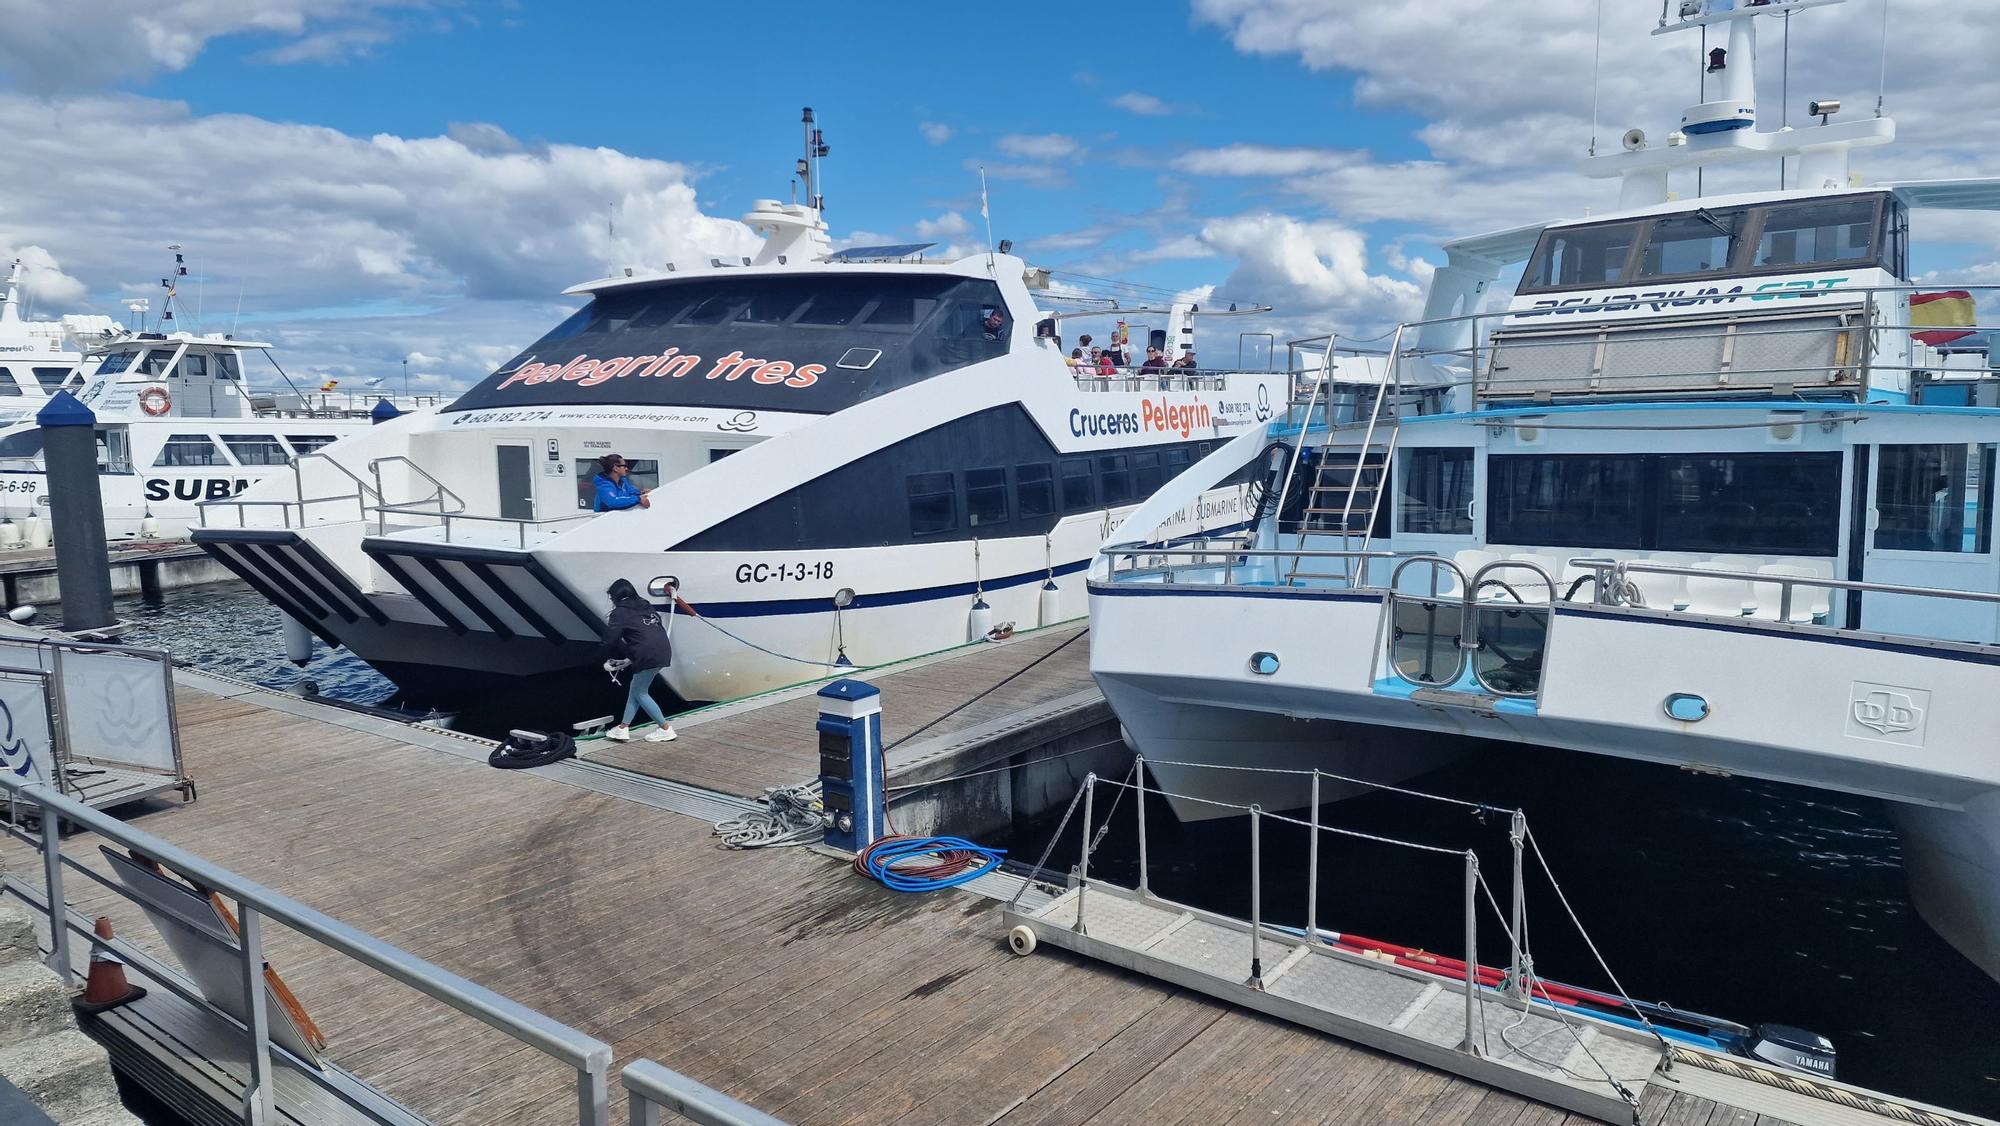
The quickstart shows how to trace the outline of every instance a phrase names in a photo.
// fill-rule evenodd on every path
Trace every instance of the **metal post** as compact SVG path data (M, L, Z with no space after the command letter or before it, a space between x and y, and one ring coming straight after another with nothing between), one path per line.
M577 1072L577 1088L580 1126L609 1126L608 1061L592 1060L590 1066L579 1068ZM649 1101L632 1095L633 1122L637 1124L646 1121L640 1117L640 1107ZM656 1123L660 1120L656 1110L652 1121Z
M253 1126L275 1121L274 1080L270 1048L270 1033L262 953L261 916L256 908L239 899L237 903L241 957L241 976L250 1042L250 1078L245 1094L245 1121Z
M52 497L50 512L54 546L61 577L60 588L63 628L72 633L111 626L115 620L95 436L96 417L91 410L67 391L58 391L36 416L43 442L43 457Z
M1310 833L1308 853L1308 887L1306 929L1308 943L1317 943L1319 939L1317 920L1317 900L1320 836L1321 774L1315 766L1312 776L1310 798Z
M1148 869L1148 856L1144 785L1145 763L1142 755L1135 757L1134 776L1137 783L1138 872L1137 891L1142 897L1149 894Z
M1086 933L1084 914L1084 902L1088 881L1088 866L1091 847L1091 831L1093 818L1095 773L1091 772L1085 776L1084 813L1078 871L1077 915L1074 930L1080 934Z
M629 1092L628 1097L630 1116L630 1126L665 1126L662 1109L648 1098L636 1092Z
M1260 953L1261 909L1261 806L1251 805L1249 813L1251 840L1251 916L1250 947L1251 953L1249 986L1260 990L1263 988Z
M1525 813L1517 809L1513 814L1510 829L1510 840L1512 852L1512 890L1509 980L1512 994L1517 998L1525 997L1527 992L1526 975L1528 968L1523 947L1525 911L1523 872L1524 868L1523 850L1526 830Z
M1781 600L1779 616L1779 622L1790 623L1791 615L1793 599L1793 585L1790 580L1781 581Z
M40 806L45 885L52 949L45 962L62 978L66 986L72 981L66 899L63 890L63 876L60 848L60 816L51 808Z
M1464 1050L1475 1055L1483 1054L1477 1028L1479 996L1476 910L1476 900L1478 880L1478 859L1475 852L1467 849L1465 856L1465 974L1466 1020Z

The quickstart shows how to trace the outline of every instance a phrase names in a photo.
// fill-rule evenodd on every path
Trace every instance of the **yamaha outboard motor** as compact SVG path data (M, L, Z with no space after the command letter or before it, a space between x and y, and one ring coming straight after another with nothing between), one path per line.
M1783 1069L1829 1078L1836 1078L1836 1051L1832 1042L1825 1037L1807 1030L1778 1024L1761 1024L1756 1027L1750 1040L1747 1053L1750 1057Z

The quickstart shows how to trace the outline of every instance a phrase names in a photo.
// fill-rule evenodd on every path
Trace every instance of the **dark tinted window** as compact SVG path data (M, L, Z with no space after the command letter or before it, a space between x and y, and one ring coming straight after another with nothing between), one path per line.
M296 453L303 454L315 451L333 443L337 439L330 435L285 435L285 439Z
M1136 498L1143 500L1159 490L1163 483L1160 457L1160 453L1155 451L1138 452L1133 455L1133 462L1136 492Z
M283 465L288 463L290 456L275 438L261 435L232 435L224 434L222 439L238 463L246 465Z
M983 468L966 471L966 503L969 527L977 528L1005 522L1008 518L1007 475L1004 468Z
M1405 460L1404 486L1400 507L1400 530L1407 533L1439 535L1470 535L1473 529L1469 511L1473 497L1473 450L1464 449L1418 449L1409 451Z
M1887 445L1878 447L1879 463L1876 500L1879 519L1874 545L1881 549L1983 554L1990 550L1993 505L1994 445Z
M752 296L736 318L739 322L754 324L775 324L783 322L798 310L804 299L803 295L782 293L760 293Z
M1488 460L1487 540L1496 544L1630 550L1832 556L1837 550L1841 453L1764 454L1491 456Z
M1062 502L1065 511L1073 512L1096 507L1092 468L1088 459L1067 460L1062 463Z
M1753 265L1759 267L1782 266L1812 266L1872 260L1880 197L1869 196L1858 199L1813 202L1772 207L1766 211Z
M1546 232L1525 276L1523 290L1612 283L1621 279L1629 252L1641 229L1640 223L1623 223L1604 226Z
M1837 554L1841 457L1838 453L1663 456L1648 458L1659 500L1658 529L1653 544L1658 550L1828 556Z
M743 294L717 294L701 300L679 318L679 323L689 325L717 325L730 318L737 308L748 300ZM619 316L614 307L603 320L602 328L606 331L615 332L625 328L625 320Z
M19 397L23 393L11 369L5 366L0 366L0 397Z
M218 378L236 380L242 377L237 355L233 353L218 353L213 356L214 375Z
M48 366L35 366L33 370L33 374L44 389L53 391L61 388L72 370L68 367Z
M131 351L111 353L103 361L97 370L97 374L104 375L121 373L129 369L138 353Z
M1046 463L1018 466L1015 471L1016 489L1016 508L1020 516L1026 518L1050 515L1056 511L1052 467Z
M1644 277L1670 277L1729 271L1734 259L1738 235L1746 221L1747 211L1722 211L1665 217L1654 222L1641 258L1640 275Z
M859 315L870 299L866 293L838 293L815 295L794 323L799 325L836 326L849 324Z
M1177 447L1163 451L1162 462L1165 477L1169 482L1189 466L1191 451L1186 447Z
M1516 455L1488 457L1489 493L1488 542L1513 545L1642 548L1642 459L1637 457L1581 455L1548 456Z
M161 467L204 466L217 466L230 464L211 438L200 435L174 435L169 437L155 461L155 465Z
M906 294L895 294L882 297L874 308L861 322L869 327L912 327L927 318L935 303L933 299Z
M32 458L40 455L43 448L42 433L39 428L30 428L0 438L0 458Z
M913 475L907 480L911 533L918 536L937 534L953 531L956 527L955 489L953 475L949 473L928 473Z
M1132 498L1132 480L1127 455L1102 455L1097 459L1100 484L1099 492L1104 506L1111 506L1124 503Z

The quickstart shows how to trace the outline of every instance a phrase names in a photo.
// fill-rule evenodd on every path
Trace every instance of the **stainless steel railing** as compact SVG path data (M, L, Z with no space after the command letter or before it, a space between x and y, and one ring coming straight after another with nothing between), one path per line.
M406 455L392 455L373 459L369 463L369 470L374 480L377 503L370 510L377 515L377 535L385 534L388 514L435 516L442 520L445 516L463 514L465 507L463 499ZM386 465L399 465L433 487L430 496L390 504L383 499L386 495L382 483L382 468Z
M621 1073L620 1080L628 1095L631 1126L663 1126L665 1114L674 1114L703 1126L784 1126L783 1122L649 1060L630 1063Z
M9 880L8 889L47 913L52 943L48 963L67 983L72 977L70 934L90 937L84 926L70 918L63 886L66 867L129 899L129 891L63 852L61 826L67 822L156 862L197 885L235 900L239 926L238 955L249 1020L241 1026L250 1041L250 1088L246 1095L246 1122L275 1121L272 1046L263 979L263 927L271 921L494 1028L572 1070L580 1126L610 1126L608 1078L613 1054L610 1045L157 837L60 794L45 784L29 783L0 772L0 786L12 800L41 810L39 833L32 835L8 825L6 832L39 849L43 860L44 894L36 904L26 889ZM655 1064L639 1066L638 1089L626 1084L646 1099L704 1123L772 1123L739 1103ZM634 1122L658 1122L640 1117L641 1100L634 1100ZM186 998L206 1006L204 997Z
M365 481L324 451L310 451L296 455L289 464L294 478L295 496L289 500L249 500L236 497L201 502L196 506L199 526L209 527L209 511L234 510L237 528L247 527L245 516L250 509L279 509L283 528L294 528L293 515L296 510L298 528L307 526L309 507L315 504L356 502L357 518L364 520L369 510L368 499L373 495L379 504L379 491L372 491ZM355 484L355 492L315 497L305 496L303 464L309 460L322 461Z
M442 516L446 542L452 542L452 532L454 521L460 521L481 524L513 525L516 532L517 547L526 548L526 532L531 528L539 529L545 526L560 525L589 520L601 514L593 511L567 514L557 517L533 519L478 515L463 512L447 513Z

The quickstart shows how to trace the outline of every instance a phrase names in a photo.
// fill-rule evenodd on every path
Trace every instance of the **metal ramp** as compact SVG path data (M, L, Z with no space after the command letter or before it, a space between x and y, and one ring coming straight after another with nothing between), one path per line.
M1084 881L1038 909L1009 908L1008 922L1033 932L1034 940L1068 950L1577 1113L1613 1122L1635 1121L1637 1101L1667 1056L1657 1037L1593 1021L1552 1019L1546 1006L1525 1004L1499 991L1481 987L1468 1007L1464 985L1265 928L1255 933L1249 923L1099 882ZM1261 983L1253 975L1253 960L1262 968ZM1468 1021L1476 1034L1468 1047ZM1603 1078L1599 1063L1617 1083Z

